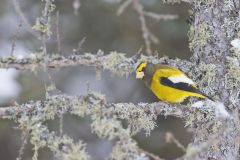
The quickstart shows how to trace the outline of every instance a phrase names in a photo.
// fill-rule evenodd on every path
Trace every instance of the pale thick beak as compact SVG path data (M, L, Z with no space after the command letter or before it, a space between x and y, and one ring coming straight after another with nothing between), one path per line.
M143 79L144 75L144 72L137 72L136 75L136 79Z

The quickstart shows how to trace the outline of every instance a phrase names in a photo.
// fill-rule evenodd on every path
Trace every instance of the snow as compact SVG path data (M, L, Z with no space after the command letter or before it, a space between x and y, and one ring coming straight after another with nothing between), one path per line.
M223 118L229 118L230 116L230 115L225 108L224 104L220 102L216 102L209 100L205 100L207 101L201 101L195 102L192 106L193 108L202 109L207 109L207 110L209 109L213 111L214 111L216 117Z
M231 45L236 48L240 49L240 39L237 38L231 41Z
M18 76L18 71L17 71L14 69L0 69L0 99L0 103L2 103L12 98L13 98L17 97L21 90L21 88L20 84L16 81L16 77Z

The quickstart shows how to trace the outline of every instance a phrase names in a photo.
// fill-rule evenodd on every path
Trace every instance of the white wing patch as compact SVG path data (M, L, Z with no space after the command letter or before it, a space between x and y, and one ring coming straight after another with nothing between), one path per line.
M180 75L176 76L171 76L167 78L172 81L174 83L180 83L181 82L189 84L194 84L194 83L191 79L184 75Z

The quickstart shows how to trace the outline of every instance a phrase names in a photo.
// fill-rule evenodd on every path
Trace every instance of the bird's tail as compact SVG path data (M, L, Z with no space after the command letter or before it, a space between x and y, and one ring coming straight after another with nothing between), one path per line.
M197 92L203 96L202 98L206 98L214 102L214 100L212 98L200 91Z

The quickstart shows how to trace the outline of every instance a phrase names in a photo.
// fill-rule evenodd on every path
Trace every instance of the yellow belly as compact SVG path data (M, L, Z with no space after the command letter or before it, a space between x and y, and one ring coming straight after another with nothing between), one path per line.
M161 84L158 79L153 79L151 84L150 88L153 92L160 100L169 102L173 103L177 103L182 102L188 97L193 96L204 98L206 98L202 95L197 93L189 92L181 90L166 86Z

